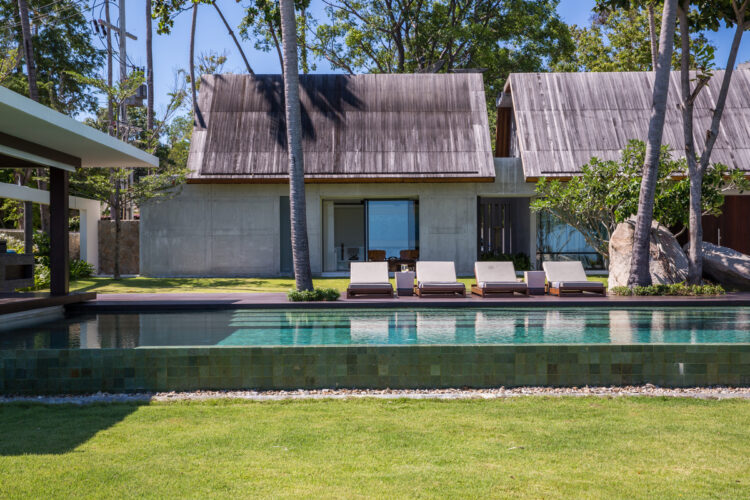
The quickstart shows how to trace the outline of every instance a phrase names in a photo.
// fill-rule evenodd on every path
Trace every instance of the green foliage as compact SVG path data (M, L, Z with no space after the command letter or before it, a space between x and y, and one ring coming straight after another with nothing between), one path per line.
M254 40L254 48L267 52L272 50L281 51L282 34L280 13L278 0L255 0L247 5L245 15L239 27L240 36L246 40ZM297 20L298 38L298 48L300 55L301 70L306 74L309 70L306 63L308 48L305 42L306 38L305 28L309 21L307 15L299 15ZM294 0L296 12L303 12L310 7L311 0Z
M521 252L514 254L512 254L485 252L480 255L479 260L482 261L509 261L513 262L514 266L517 271L531 270L531 264L529 256Z
M597 72L620 71L653 71L649 31L648 13L643 7L629 9L608 9L593 17L589 27L570 26L576 50L572 58L552 66L555 71L582 71ZM702 32L691 33L691 68L705 67L707 63L712 63L716 47L711 44ZM680 70L681 47L680 34L675 34L672 68L676 70ZM657 29L661 26L661 10L655 9Z
M35 59L40 102L58 111L71 115L95 111L98 106L98 101L86 82L69 77L68 72L74 71L87 77L95 77L104 59L104 51L95 47L90 26L85 16L81 3L74 0L28 0L32 33L32 42ZM17 12L18 0L0 0L0 37L11 41L13 46L22 47L22 34ZM24 95L28 95L28 82L24 73L25 65L24 61L7 76L3 85ZM17 58L24 59L22 50ZM0 48L6 44L0 43Z
M33 232L33 249L35 257L35 263L49 266L50 258L50 239L47 233L41 232Z
M1 47L5 44L0 43L0 66L0 85L3 85L18 65L19 61L19 52L18 48Z
M617 224L636 214L641 183L641 171L645 156L645 143L632 140L624 150L620 161L606 161L595 158L581 168L581 174L566 182L543 178L537 183L536 192L538 196L531 204L532 210L549 212L562 221L580 231L588 244L606 258L608 254L609 239ZM659 164L654 207L654 218L664 226L682 231L689 223L689 184L686 161L682 159L674 159L668 151L668 146L663 146ZM724 199L724 191L737 188L740 192L750 188L750 183L741 172L716 163L709 168L704 179L702 197L703 215L720 215Z
M290 290L287 295L289 300L294 302L307 301L335 301L339 298L340 294L338 290L331 288L315 288L317 289L304 291Z
M91 277L95 271L94 267L85 260L71 259L69 262L69 276L70 280L77 280ZM46 264L37 260L34 265L34 285L31 289L38 290L49 288L50 284L50 273L49 260Z
M0 229L0 240L6 240L7 249L14 252L18 254L24 254L25 246L23 241L9 234L3 233Z
M724 289L721 285L710 284L702 285L688 285L684 283L678 283L669 285L661 284L646 286L637 286L632 288L625 286L616 287L611 290L611 294L622 296L705 296L722 295L726 293Z

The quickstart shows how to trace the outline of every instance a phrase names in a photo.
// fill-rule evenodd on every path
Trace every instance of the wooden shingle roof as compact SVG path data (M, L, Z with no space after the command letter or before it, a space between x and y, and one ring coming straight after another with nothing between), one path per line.
M544 73L512 74L504 90L511 93L516 124L519 150L526 178L569 177L580 172L580 168L594 156L606 160L619 160L622 148L632 139L646 140L653 89L653 72L622 72L618 73ZM750 172L750 98L750 70L736 70L733 75L718 138L710 160ZM681 112L678 106L680 94L680 74L672 72L663 141L676 156L685 156ZM695 140L699 153L703 148L706 131L709 127L724 72L716 71L707 88L703 89L695 104Z
M304 165L307 179L333 182L434 180L492 180L494 172L482 76L478 74L368 74L364 75L300 75L300 90L303 124ZM205 126L194 128L188 162L191 182L286 182L288 169L282 80L279 75L226 75L203 76L198 103Z

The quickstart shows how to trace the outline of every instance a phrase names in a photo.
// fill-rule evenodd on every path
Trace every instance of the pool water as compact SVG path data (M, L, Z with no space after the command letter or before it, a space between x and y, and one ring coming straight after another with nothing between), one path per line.
M86 349L172 346L250 346L458 344L557 344L750 343L750 307L654 308L610 309L598 307L554 309L446 308L399 309L229 310L111 314L85 314L43 324L10 330L0 329L0 349L82 348Z

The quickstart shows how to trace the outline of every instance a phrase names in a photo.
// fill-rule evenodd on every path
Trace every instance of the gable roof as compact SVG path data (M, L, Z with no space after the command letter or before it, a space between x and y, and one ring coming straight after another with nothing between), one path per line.
M363 75L300 75L300 91L303 125L303 145L306 179L321 182L448 180L490 180L495 178L483 83L480 74L367 74ZM223 75L203 75L198 104L206 128L194 127L188 162L191 182L286 182L288 168L282 79L280 75Z
M646 140L652 100L654 74L650 72L606 73L530 73L510 75L504 91L510 93L516 124L519 150L526 178L553 177L569 177L581 172L579 168L595 156L604 160L617 160L628 141L632 139ZM734 168L750 171L750 89L750 71L736 70L733 74L718 137L711 158L712 162L722 163ZM680 73L672 72L662 144L669 146L675 156L685 156L681 112L678 106L680 94ZM705 132L708 128L725 71L716 71L708 86L703 89L695 103L694 118L695 145L700 153L705 143Z

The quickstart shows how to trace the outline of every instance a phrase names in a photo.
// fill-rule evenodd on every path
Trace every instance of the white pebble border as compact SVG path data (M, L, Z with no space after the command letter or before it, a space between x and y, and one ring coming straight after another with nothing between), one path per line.
M560 388L546 387L531 387L479 389L368 390L352 389L333 389L278 391L213 391L134 393L100 393L84 395L26 396L0 396L0 403L14 403L21 402L47 404L76 404L148 402L200 401L222 399L260 401L343 399L359 399L363 398L384 399L427 399L444 400L483 399L487 400L528 396L573 397L625 397L634 396L684 398L712 400L735 399L750 399L750 388L720 387L663 388L648 384L641 386L583 387Z

